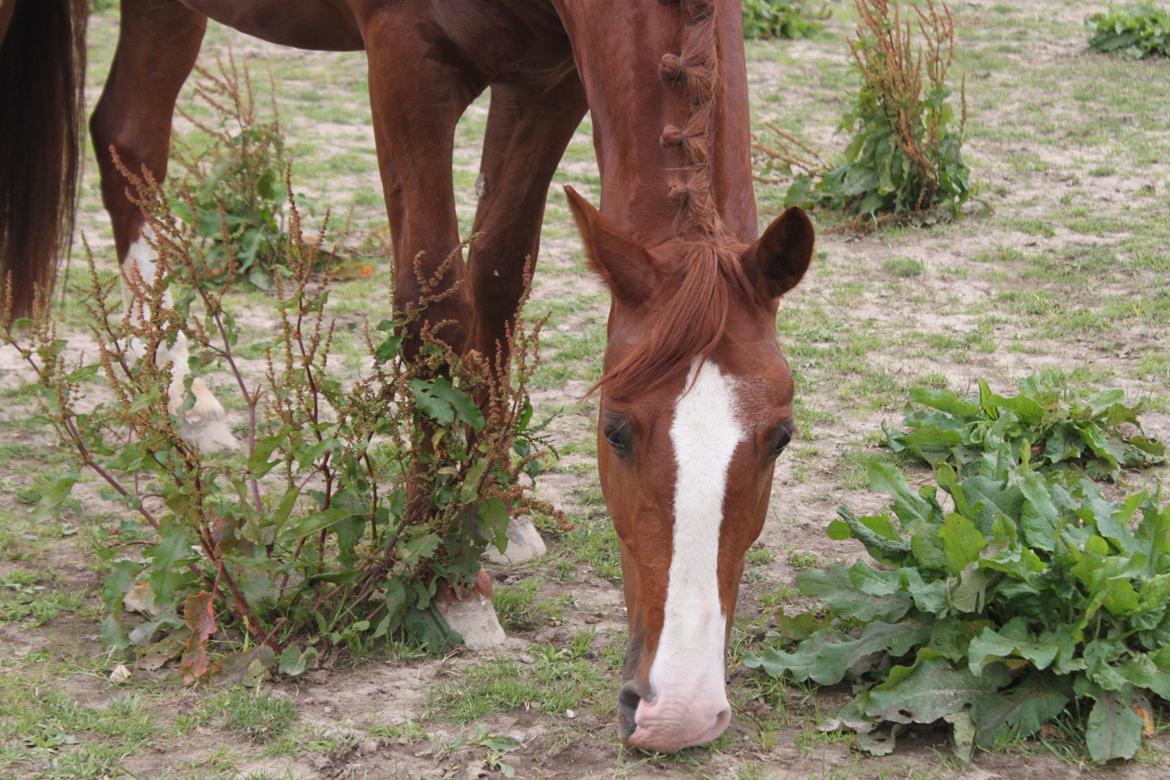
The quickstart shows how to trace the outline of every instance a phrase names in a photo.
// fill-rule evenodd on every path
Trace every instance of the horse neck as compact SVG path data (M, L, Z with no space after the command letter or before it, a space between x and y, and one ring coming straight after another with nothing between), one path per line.
M577 68L585 88L592 119L594 143L601 175L601 212L645 245L655 245L678 235L682 202L667 195L688 162L680 146L663 146L659 139L666 125L684 127L692 108L686 90L659 77L659 66L664 54L679 54L685 33L680 3L663 0L556 0L573 46ZM716 97L707 140L711 199L726 233L745 242L755 238L759 229L752 185L750 125L740 3L725 0L716 4L716 32L719 64Z

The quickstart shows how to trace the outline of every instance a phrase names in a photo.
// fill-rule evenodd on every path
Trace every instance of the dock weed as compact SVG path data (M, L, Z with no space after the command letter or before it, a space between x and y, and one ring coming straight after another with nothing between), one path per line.
M851 138L838 163L830 164L800 139L774 125L758 147L764 158L764 178L775 181L794 176L785 195L785 204L825 208L843 213L858 226L930 215L956 217L969 196L970 172L961 152L966 126L966 97L960 84L958 114L951 102L954 91L948 81L956 50L954 22L945 0L928 0L921 4L909 3L914 19L905 19L902 0L855 0L859 17L849 48L861 85L837 129Z
M891 752L900 733L929 724L946 728L960 760L969 761L974 749L1001 748L1059 719L1093 762L1134 757L1144 737L1156 732L1153 703L1170 701L1170 509L1157 494L1143 490L1109 498L1095 480L1162 461L1163 445L1141 436L1135 413L1117 390L1090 395L1055 391L1033 379L1014 397L995 396L982 382L979 398L967 400L939 391L916 392L905 430L887 433L890 445L932 464L934 478L920 489L911 488L906 471L876 460L870 468L871 487L893 499L889 511L859 517L844 506L826 531L831 539L861 541L870 559L801 572L796 579L800 593L821 603L824 610L782 619L762 653L745 661L772 676L827 685L852 684L850 700L825 727L855 733L861 748L878 755Z
M805 38L823 29L822 21L830 16L831 10L826 2L814 7L810 0L744 0L742 4L743 22L743 31L745 39L770 39L777 38L790 39Z
M102 280L90 255L88 289L83 294L95 350L78 360L68 355L42 305L35 318L7 322L0 332L37 376L43 417L77 459L43 492L36 511L44 518L60 510L85 470L95 476L126 514L97 555L105 571L103 641L112 652L131 653L155 668L175 658L188 682L225 670L245 680L278 671L295 676L334 662L340 652L403 639L434 652L458 642L435 605L442 588L461 592L476 583L480 556L489 544L504 549L510 512L557 513L530 492L547 450L525 389L537 365L540 323L520 322L509 334L510 358L455 354L423 319L426 308L453 292L438 286L462 245L430 276L415 263L420 299L397 320L340 329L328 310L333 277L318 261L326 226L311 240L305 236L290 182L284 181L289 204L288 241L279 248L290 274L272 276L271 324L263 338L245 341L234 312L225 305L223 278L243 271L229 246L226 259L200 239L200 228L175 214L174 201L148 176L123 169L133 198L147 219L158 258L158 277L149 283L136 275L126 282L131 304L122 312L113 279ZM237 391L232 435L243 445L229 452L205 451L184 427L204 412L198 390L212 369L229 373ZM169 404L172 365L157 358L182 333L191 345L185 406L174 414ZM356 378L331 356L348 346L365 353L364 369ZM407 354L407 334L417 334L418 353Z
M1118 8L1110 5L1107 11L1094 14L1086 18L1086 24L1092 33L1088 45L1097 52L1114 53L1132 59L1141 59L1152 56L1170 56L1170 11L1158 7L1152 2L1146 2L1130 8Z

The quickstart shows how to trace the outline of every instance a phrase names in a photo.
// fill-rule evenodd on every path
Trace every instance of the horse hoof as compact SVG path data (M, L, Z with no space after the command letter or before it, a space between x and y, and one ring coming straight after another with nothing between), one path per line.
M239 449L239 444L227 424L225 410L201 378L195 378L190 385L195 401L193 407L187 412L181 432L183 438L205 452L232 451Z
M475 589L462 599L446 600L439 600L439 609L450 628L462 636L464 644L468 649L476 651L497 647L504 643L506 637L490 598Z
M502 553L494 547L489 546L484 555L485 560L498 565L508 565L528 562L543 556L547 550L545 543L528 516L510 518L507 532L508 544Z

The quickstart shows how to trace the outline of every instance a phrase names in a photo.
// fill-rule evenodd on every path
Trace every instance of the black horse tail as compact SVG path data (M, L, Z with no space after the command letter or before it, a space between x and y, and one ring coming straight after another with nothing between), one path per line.
M88 13L88 0L15 0L6 30L0 28L0 294L0 311L10 308L13 316L28 316L38 295L48 305L58 259L71 239L81 155L85 60L85 30Z

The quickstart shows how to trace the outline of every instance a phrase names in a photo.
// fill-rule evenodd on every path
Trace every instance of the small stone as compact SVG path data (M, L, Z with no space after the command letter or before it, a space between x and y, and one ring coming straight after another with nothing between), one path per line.
M565 717L571 720L576 718L576 714L574 710L568 708L565 712Z
M113 685L118 685L128 680L132 676L130 671L124 664L118 664L111 672L108 679Z

